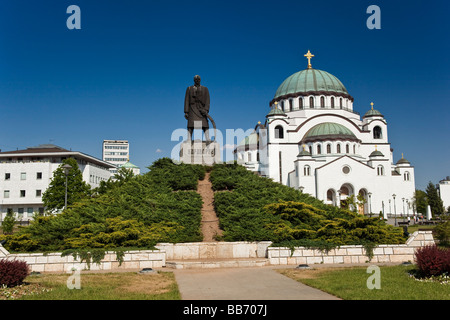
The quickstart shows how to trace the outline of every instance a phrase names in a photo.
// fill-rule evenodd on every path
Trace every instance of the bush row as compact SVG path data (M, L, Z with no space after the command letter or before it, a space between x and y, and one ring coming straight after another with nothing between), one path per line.
M198 180L205 177L205 168L201 166L194 166L183 164L175 164L169 159L164 158L155 162L146 174L129 178L125 181L110 184L102 189L101 194L79 201L57 216L39 216L30 225L11 236L0 236L7 239L5 248L13 252L31 252L35 251L44 252L85 248L103 248L107 249L121 247L150 248L158 242L178 242L201 241L202 237L200 229L202 200L200 196L196 191Z

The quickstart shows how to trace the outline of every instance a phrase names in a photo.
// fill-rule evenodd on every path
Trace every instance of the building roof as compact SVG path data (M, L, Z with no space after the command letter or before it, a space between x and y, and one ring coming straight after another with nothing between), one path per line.
M309 130L308 130L304 137L302 141L305 142L314 141L321 140L319 141L330 140L347 140L358 141L357 137L353 133L351 130L341 124L329 122L326 122L316 125Z
M374 157L379 156L384 157L383 153L379 152L381 151L376 150L372 152L369 156L370 157Z
M334 93L348 95L347 89L338 78L328 72L311 68L302 70L293 74L284 80L276 92L274 100L289 95L295 95L301 93L317 92L330 93Z
M127 162L122 165L117 166L120 168L132 169L135 168L139 169L139 167L135 165L128 161L129 162Z
M285 112L284 112L280 109L276 107L272 108L270 112L266 115L266 117L278 115L282 116L286 116Z
M108 168L117 168L114 164L109 163L94 157L81 152L68 150L64 148L55 145L49 144L44 144L33 147L28 147L27 149L19 150L12 151L0 152L0 159L15 157L40 157L51 156L68 157L79 158L97 165Z
M247 136L239 143L238 147L254 145L256 146L257 145L259 140L259 136L258 133L254 132Z
M372 110L367 111L363 117L367 117L378 116L384 117L383 116L379 111L375 109L370 109Z

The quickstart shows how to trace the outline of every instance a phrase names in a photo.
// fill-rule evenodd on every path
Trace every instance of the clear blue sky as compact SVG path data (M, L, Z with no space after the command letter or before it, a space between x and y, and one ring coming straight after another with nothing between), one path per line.
M268 104L285 78L307 66L303 55L309 49L314 54L313 67L330 72L340 79L355 99L354 109L362 114L369 110L371 101L387 118L389 139L394 149L395 162L403 154L416 168L416 188L424 189L429 180L435 183L450 174L449 128L450 124L449 1L344 1L241 1L229 0L225 1L47 0L1 0L0 5L0 100L1 120L0 148L4 151L49 143L87 153L100 158L103 139L128 139L131 145L131 161L143 169L162 156L169 156L172 149L178 142L171 142L172 131L187 125L183 115L184 92L197 73L211 92L211 113L219 129L235 128L250 129L269 112ZM381 30L370 30L366 28L367 6L377 4L381 10ZM73 3L81 8L81 30L67 30L67 7Z

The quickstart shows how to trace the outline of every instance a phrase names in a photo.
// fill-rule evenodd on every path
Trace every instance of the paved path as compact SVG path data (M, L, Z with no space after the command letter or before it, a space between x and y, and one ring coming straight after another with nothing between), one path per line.
M314 288L309 287L294 280L280 274L272 268L268 267L262 267L258 268L227 268L205 269L186 269L174 270L175 275L181 295L183 300L338 300L338 298Z

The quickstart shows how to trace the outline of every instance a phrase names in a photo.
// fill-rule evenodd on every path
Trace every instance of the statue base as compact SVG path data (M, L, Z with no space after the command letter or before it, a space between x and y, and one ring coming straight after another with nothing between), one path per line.
M191 164L212 165L220 162L220 147L218 142L212 141L207 141L195 140L193 141L185 141L181 144L180 151L180 161L187 164Z

